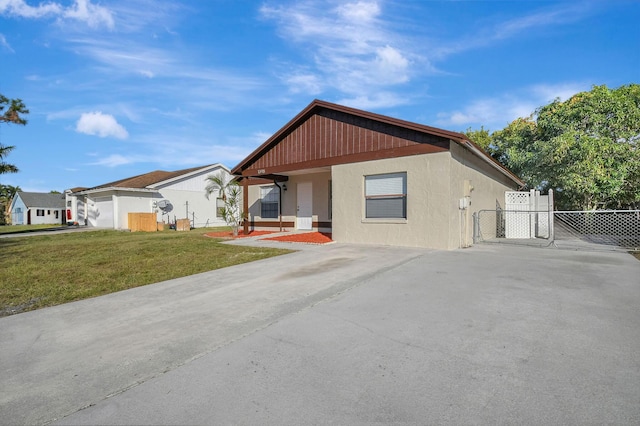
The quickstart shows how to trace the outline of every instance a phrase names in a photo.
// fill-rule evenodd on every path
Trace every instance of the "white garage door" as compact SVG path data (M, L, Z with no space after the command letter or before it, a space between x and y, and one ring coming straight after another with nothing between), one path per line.
M95 213L95 226L98 227L114 228L113 201L111 197L102 197L100 198L96 198L95 203L94 209Z

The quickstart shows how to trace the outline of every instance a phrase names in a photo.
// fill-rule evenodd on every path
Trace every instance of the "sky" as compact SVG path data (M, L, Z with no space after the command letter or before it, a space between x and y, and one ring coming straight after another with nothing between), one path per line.
M0 0L0 93L9 98L21 98L29 110L27 126L0 124L0 145L16 147L4 160L19 167L20 173L0 175L0 184L18 186L24 191L45 192L95 186L157 170L172 171L218 163L232 168L315 99L319 99L452 131L479 129L500 130L517 117L525 117L557 98L564 99L599 84L612 88L640 82L640 0L505 1L349 0L254 1L244 0Z

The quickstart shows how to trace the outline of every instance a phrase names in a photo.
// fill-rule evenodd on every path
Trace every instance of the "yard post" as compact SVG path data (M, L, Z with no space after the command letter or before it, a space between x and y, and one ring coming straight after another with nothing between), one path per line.
M552 243L556 242L555 241L554 222L554 194L552 189L549 189L548 194L548 216L549 238Z
M476 244L478 241L477 235L478 229L478 212L474 212L472 215L473 227L473 234L472 236L473 240L473 244Z

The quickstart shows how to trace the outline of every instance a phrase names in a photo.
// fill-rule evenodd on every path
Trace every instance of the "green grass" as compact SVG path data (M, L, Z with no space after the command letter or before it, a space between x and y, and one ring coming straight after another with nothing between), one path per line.
M21 232L25 232L36 231L53 228L57 228L66 225L58 224L54 225L49 224L45 225L6 225L0 226L0 234Z
M110 231L105 230L6 238L0 239L0 316L69 302L102 295L148 284L199 273L266 258L290 252L286 250L229 245L221 244L221 240L203 236L214 229L198 229L187 232L164 231L155 233Z

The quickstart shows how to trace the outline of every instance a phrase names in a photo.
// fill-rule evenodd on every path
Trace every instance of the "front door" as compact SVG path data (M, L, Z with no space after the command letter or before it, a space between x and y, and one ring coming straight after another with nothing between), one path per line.
M299 230L312 230L312 182L303 182L297 184L297 209L296 228Z

